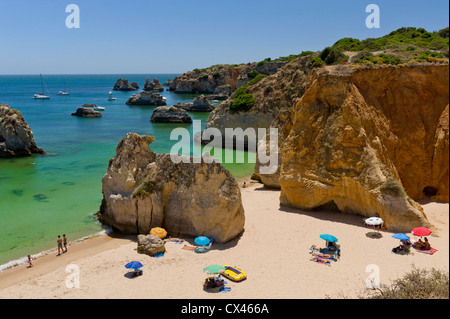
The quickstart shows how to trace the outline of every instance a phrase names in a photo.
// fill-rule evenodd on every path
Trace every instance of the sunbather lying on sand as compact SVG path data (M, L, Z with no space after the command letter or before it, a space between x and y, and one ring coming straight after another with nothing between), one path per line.
M316 256L312 258L309 260L314 261L327 264L331 264L331 260Z
M166 238L165 237L164 242L168 243L166 242L177 242L181 243L184 242L184 239L174 238Z
M317 252L312 252L312 255L318 257L326 258L329 259L333 259L334 257L334 255L321 253Z

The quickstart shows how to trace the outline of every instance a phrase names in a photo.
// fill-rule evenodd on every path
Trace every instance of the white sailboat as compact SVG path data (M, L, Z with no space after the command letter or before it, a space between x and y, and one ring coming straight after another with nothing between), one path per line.
M34 95L34 99L50 99L50 97L47 87L45 86L47 90L47 95L45 95L44 90L44 83L42 78L42 74L40 74L41 83L42 89L42 93L36 94Z
M112 96L112 92L110 90L109 95L109 96L107 100L109 101L113 101L118 99Z
M64 91L60 91L59 90L58 95L71 95L69 94L71 93L67 92L66 87L65 77L64 79Z

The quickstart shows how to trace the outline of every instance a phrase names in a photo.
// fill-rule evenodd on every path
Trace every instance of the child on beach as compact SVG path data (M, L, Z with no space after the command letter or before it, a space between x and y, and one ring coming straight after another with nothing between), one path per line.
M28 268L32 267L33 266L32 263L32 259L30 255L26 256L28 257L28 260L27 261L29 265Z

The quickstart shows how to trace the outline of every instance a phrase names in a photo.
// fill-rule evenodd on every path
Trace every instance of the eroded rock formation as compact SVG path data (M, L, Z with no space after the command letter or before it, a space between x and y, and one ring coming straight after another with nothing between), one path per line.
M315 78L303 96L294 106L293 110L285 124L287 128L286 137L281 146L281 166L279 178L281 189L280 204L307 209L311 209L334 202L341 211L355 213L365 216L373 216L377 214L385 220L388 229L406 232L417 226L432 227L425 215L421 206L413 200L428 197L448 201L449 195L448 181L449 171L448 138L449 70L448 65L413 65L400 67L384 67L358 70L345 74L322 73Z
M144 91L139 94L138 95L134 94L127 100L126 104L129 105L141 105L160 106L164 106L167 104L165 98L159 94L153 93L152 91L146 92Z
M135 91L139 89L139 86L137 82L133 82L129 83L130 82L126 79L118 79L115 84L113 88L114 91Z
M167 107L163 106L155 108L152 114L150 121L153 122L179 123L192 123L192 119L187 112L183 109L178 108L174 106Z
M18 110L10 108L10 106L3 103L0 107L0 157L8 158L12 157L29 156L34 153L41 154L45 153L43 149L37 147L33 137L33 133L22 115Z
M230 173L218 163L196 163L190 158L191 163L174 163L170 155L166 154L156 154L150 150L149 144L155 140L151 137L130 133L119 142L116 151L116 155L111 159L106 173L102 180L103 201L100 210L99 218L101 222L125 233L136 234L148 234L152 227L163 227L172 236L196 236L203 235L214 238L215 242L226 242L234 238L243 230L245 218L239 187L237 183Z
M100 112L93 109L89 107L80 107L75 112L70 115L74 116L85 117L89 118L102 117L102 115Z

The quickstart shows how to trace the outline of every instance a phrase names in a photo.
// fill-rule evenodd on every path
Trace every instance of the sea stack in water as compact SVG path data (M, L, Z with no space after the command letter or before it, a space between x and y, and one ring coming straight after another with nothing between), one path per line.
M29 126L22 115L18 110L10 108L10 106L3 103L0 107L0 158L9 158L14 157L29 156L35 153L38 154L43 154L45 153L43 149L37 147L33 137L33 134Z
M154 109L150 121L153 122L157 122L178 123L192 123L192 119L186 111L173 106L169 107L161 106Z
M193 102L183 103L178 103L174 105L175 107L186 110L186 111L195 112L209 112L213 110L214 106L209 102L208 98L203 95L194 98Z
M164 91L164 89L157 78L154 78L152 82L150 82L149 78L147 78L144 84L144 86L143 90L149 92L153 91L156 92L160 92Z
M115 84L113 88L114 91L135 91L139 89L139 86L137 82L133 82L129 83L130 82L126 79L118 79Z
M75 112L70 115L74 116L85 117L89 118L102 117L102 114L99 112L89 107L80 107Z
M228 171L218 163L193 163L193 158L185 157L190 163L175 162L169 154L156 154L150 150L149 143L153 142L155 138L148 136L141 136L135 133L129 133L118 144L114 158L110 162L106 173L102 180L103 201L100 208L99 221L123 233L136 234L149 234L152 227L162 227L172 236L190 236L194 237L202 235L214 238L216 242L223 243L233 239L243 230L245 219L240 190L236 181Z
M159 94L155 94L151 92L146 92L144 91L139 94L138 95L134 94L130 97L126 103L128 105L140 105L159 106L164 106L167 104L165 98Z

